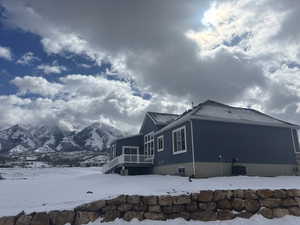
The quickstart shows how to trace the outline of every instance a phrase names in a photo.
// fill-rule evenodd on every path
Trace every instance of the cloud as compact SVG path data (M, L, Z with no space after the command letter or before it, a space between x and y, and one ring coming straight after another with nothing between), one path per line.
M40 60L37 56L35 56L33 52L26 52L23 56L18 59L16 63L18 64L25 65L30 65L35 62L37 61L41 61Z
M7 22L22 29L40 35L45 51L51 55L59 54L63 56L68 52L87 57L98 64L111 63L113 72L134 84L142 93L151 93L151 100L144 100L135 96L130 86L120 86L121 95L100 84L93 76L69 75L59 81L59 85L63 85L68 94L64 94L64 102L67 95L68 102L75 100L74 105L79 104L78 110L92 99L96 102L86 109L99 113L102 109L106 117L118 121L137 123L129 119L129 112L136 109L130 102L136 103L138 113L150 108L159 110L171 110L181 109L191 101L199 102L208 98L238 105L250 105L273 115L300 121L297 117L299 101L300 50L299 37L300 30L298 26L299 6L294 0L281 1L271 0L264 0L257 2L249 0L196 1L148 1L142 3L138 0L121 2L92 0L87 4L78 0L51 1L27 0L4 0L3 4L8 13ZM117 86L121 84L101 80L102 84ZM103 100L108 108L101 107ZM72 107L72 114L77 115ZM165 107L169 101L171 106Z
M59 65L55 64L50 65L44 64L42 64L38 66L37 69L42 71L46 74L58 74L62 72L67 70L68 69L64 66Z
M17 77L13 80L10 82L15 85L19 88L19 90L18 94L21 95L25 95L30 93L35 94L37 94L43 96L54 96L58 94L59 94L63 87L61 84L48 82L47 80L41 77L26 76L22 77Z
M87 5L79 1L73 2L69 9L70 1L60 2L60 9L69 8L67 14L64 10L54 9L50 4L32 0L27 4L16 1L5 2L6 7L12 12L11 21L24 29L37 33L42 36L42 42L47 52L55 54L63 54L66 50L78 54L84 54L101 63L106 59L113 64L113 70L124 76L134 80L141 89L163 95L169 94L183 97L190 101L198 101L208 98L212 98L228 102L232 102L246 91L253 86L264 86L264 79L261 69L252 61L247 59L243 53L238 54L238 61L236 55L224 48L215 52L216 56L214 59L203 59L198 56L198 47L195 42L186 37L186 33L197 25L199 29L206 27L200 22L203 11L209 6L208 1L192 1L186 2L178 1L170 3L170 1L158 2L151 2L144 4L134 1L125 1L121 3L92 1ZM79 12L84 16L84 20L77 16ZM22 13L20 9L30 12L26 14ZM84 26L85 22L90 26ZM115 17L117 11L119 16Z
M0 58L1 58L11 61L12 59L12 55L11 50L7 47L0 46Z
M79 67L86 68L87 69L92 67L93 65L88 64L84 63L82 63L78 64Z
M0 127L11 125L16 123L45 124L66 124L74 129L81 128L97 121L109 121L113 125L129 132L137 132L137 129L143 118L146 111L183 112L186 108L185 103L177 104L178 99L170 97L153 96L152 101L144 99L140 96L136 95L129 82L114 80L109 80L102 76L97 76L78 74L70 74L61 78L56 82L49 82L45 78L33 76L17 77L11 82L19 88L18 96L13 95L7 96L0 96L0 99L7 107L0 109ZM26 112L26 121L21 115ZM37 95L36 98L29 98L32 94Z
M289 106L299 104L299 81L300 69L299 65L300 61L300 45L298 41L300 30L296 23L299 16L300 6L295 1L289 0L283 2L271 0L265 0L258 2L247 0L241 1L226 1L213 3L210 8L206 11L202 20L204 28L198 29L190 29L185 35L199 46L199 53L202 58L216 58L216 53L225 47L231 54L236 56L241 55L246 59L261 68L265 83L259 82L246 91L241 101L247 102L264 111L271 114L287 120L291 120L299 123L300 121L295 115L299 113L297 107L291 107ZM255 92L251 92L251 90L260 90Z

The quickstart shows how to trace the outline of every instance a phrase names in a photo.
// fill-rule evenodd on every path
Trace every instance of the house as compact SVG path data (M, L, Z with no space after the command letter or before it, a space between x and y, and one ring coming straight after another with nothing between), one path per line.
M103 166L107 161L107 156L105 155L100 155L94 156L94 155L84 160L79 163L80 167L92 167Z
M290 175L296 174L298 170L298 157L300 163L300 153L297 130L300 129L298 125L290 123L277 119L253 109L247 108L234 107L209 100L180 115L146 112L139 134L114 141L111 146L111 161L104 166L105 173L114 172L126 174L165 174L201 177L226 176L234 174L243 174L253 176L267 176Z

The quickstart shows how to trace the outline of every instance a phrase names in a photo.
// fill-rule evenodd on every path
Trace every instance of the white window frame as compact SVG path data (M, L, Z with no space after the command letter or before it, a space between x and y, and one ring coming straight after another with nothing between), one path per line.
M146 155L146 157L153 157L155 149L154 144L154 132L151 132L144 135L144 155ZM149 146L149 150L148 148Z
M186 135L187 137L186 132L186 126L181 126L183 127L180 127L172 131L172 142L173 150L172 148L173 155L179 154L187 152L187 145L186 138L187 140ZM184 130L184 135L185 139L184 137L185 145L184 144L185 149L184 150L176 151L175 150L174 135L175 132L176 134L179 130L180 134L181 134L181 130ZM179 136L181 137L181 135Z
M158 136L157 139L157 152L162 152L164 149L164 136L162 135L160 136ZM162 144L161 148L159 148L159 141L161 138Z

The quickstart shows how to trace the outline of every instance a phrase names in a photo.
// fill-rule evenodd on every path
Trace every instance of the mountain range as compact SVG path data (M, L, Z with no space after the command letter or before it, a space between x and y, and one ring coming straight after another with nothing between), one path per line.
M109 125L102 123L94 123L78 131L67 131L55 126L46 126L44 125L35 127L19 125L15 125L6 129L0 131L0 153L12 153L37 152L41 153L58 152L85 151L93 151L98 152L105 151L109 146L113 140L124 136L124 134L119 130Z

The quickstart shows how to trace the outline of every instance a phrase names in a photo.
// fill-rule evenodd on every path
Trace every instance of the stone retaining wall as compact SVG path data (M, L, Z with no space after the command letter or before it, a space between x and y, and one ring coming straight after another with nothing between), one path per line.
M238 217L249 218L255 214L260 214L269 219L282 217L286 215L300 216L300 190L296 189L283 190L285 189L275 190L262 189L264 190L220 190L212 191L208 190L195 193L176 196L165 195L161 196L154 196L122 195L110 200L101 200L81 205L72 210L57 211L32 213L27 215L23 212L16 216L4 217L0 218L0 225L63 225L67 223L74 225L86 224L92 222L101 217L103 222L114 221L117 217L129 221L134 218L141 220L147 219L154 220L163 220L181 218L188 220L213 221L218 220L229 220Z

